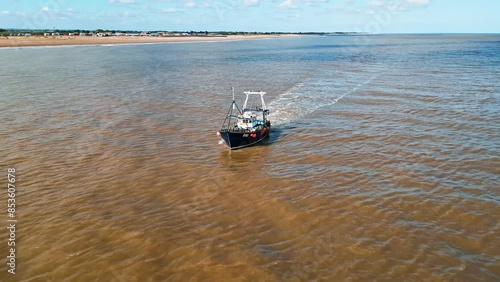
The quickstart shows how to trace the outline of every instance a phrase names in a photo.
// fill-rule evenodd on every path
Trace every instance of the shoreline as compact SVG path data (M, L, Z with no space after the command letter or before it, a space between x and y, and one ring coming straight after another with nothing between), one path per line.
M86 36L50 36L46 37L42 36L18 37L0 37L0 48L13 47L32 47L83 45L131 44L152 43L188 42L198 42L244 40L278 38L283 38L296 37L301 35L229 35L227 36L200 36L156 37L132 37L118 36L108 37Z

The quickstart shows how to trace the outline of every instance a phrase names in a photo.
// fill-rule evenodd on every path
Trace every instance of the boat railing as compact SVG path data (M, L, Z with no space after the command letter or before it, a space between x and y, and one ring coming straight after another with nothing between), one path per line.
M221 129L221 132L238 132L243 133L250 132L250 130L243 129L235 127L236 128L229 128Z

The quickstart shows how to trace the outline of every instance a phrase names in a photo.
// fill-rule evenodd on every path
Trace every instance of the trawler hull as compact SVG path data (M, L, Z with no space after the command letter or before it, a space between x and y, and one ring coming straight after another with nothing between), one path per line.
M232 150L248 147L254 145L258 143L268 136L270 129L270 124L269 124L261 130L259 130L252 132L245 131L239 130L230 130L226 129L219 131L221 137L224 141L227 146Z

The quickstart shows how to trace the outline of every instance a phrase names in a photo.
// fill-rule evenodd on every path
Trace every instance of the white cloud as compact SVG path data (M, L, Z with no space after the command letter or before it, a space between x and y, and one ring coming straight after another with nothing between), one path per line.
M177 12L177 9L173 8L165 8L167 9L162 9L162 12L169 14Z
M132 4L136 3L135 0L108 0L108 3L113 4Z
M245 0L243 1L245 6L252 6L252 7L260 5L259 4L259 0Z
M41 11L46 12L50 11L49 10L49 8L47 7L42 7Z
M293 3L293 0L284 0L284 2L283 2L277 6L278 8L287 9L293 9L298 7Z
M379 0L375 0L373 1L371 1L365 4L368 6L379 7L384 5L384 2Z
M10 11L9 11L3 10L5 11L0 11L0 15L10 15Z
M304 3L308 6L316 6L322 4L327 3L330 1L328 0L303 0Z
M348 7L344 10L347 11L348 13L359 14L364 14L365 12L364 10L357 8L353 6L349 7Z
M16 12L16 16L26 17L31 15L29 14L31 13L24 12Z
M322 6L325 4L329 3L330 0L279 0L281 3L277 5L278 8L285 9L295 9L299 7L297 6L302 6L317 7ZM244 3L249 2L259 2L261 1L253 0L245 0ZM274 3L278 0L273 0Z
M418 5L426 5L430 4L430 0L407 0L408 5L409 4Z
M196 7L196 3L193 1L189 1L185 3L185 6L188 8L192 8Z

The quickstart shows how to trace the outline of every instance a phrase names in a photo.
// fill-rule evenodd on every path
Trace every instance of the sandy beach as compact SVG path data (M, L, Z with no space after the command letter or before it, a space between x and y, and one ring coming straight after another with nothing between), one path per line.
M46 37L42 36L18 37L0 37L0 47L16 47L41 46L81 45L110 44L150 43L173 42L215 41L240 40L288 37L298 35L230 35L228 36L189 36L167 37L145 37L119 36L107 37L85 36L50 36Z

